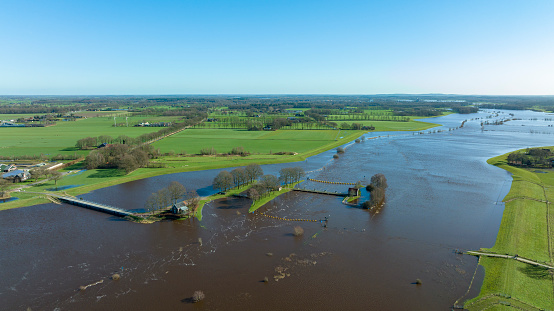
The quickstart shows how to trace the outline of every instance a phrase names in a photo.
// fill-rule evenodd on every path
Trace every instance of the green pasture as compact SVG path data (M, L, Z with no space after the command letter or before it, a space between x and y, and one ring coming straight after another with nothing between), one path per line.
M218 153L226 153L232 150L232 148L241 146L251 153L262 153L264 154L280 152L291 152L302 153L333 142L341 136L345 136L357 131L341 131L340 133L336 130L289 130L267 131L252 131L232 129L189 129L160 141L153 144L154 148L159 148L161 152L166 153L172 151L179 153L184 150L189 154L199 154L202 148L215 148ZM360 136L364 131L358 131Z
M28 118L30 117L44 115L43 113L38 113L36 114L0 114L0 120L16 120L19 118Z
M20 128L14 128L4 127L0 128L0 155L4 156L23 155L38 155L42 154L49 155L78 153L79 154L85 154L89 151L76 150L74 146L78 139L92 136L108 135L114 137L125 135L131 137L136 137L142 134L158 131L161 128L151 127L113 127L114 121L113 117L99 117L97 118L77 119L77 121L58 121L56 125L48 127L40 127L32 128L28 127ZM138 122L146 118L136 117L129 117L129 124L134 121ZM126 118L116 118L116 123L124 123Z
M435 127L440 126L440 124L424 122L420 121L398 122L394 121L359 121L335 121L339 126L343 123L347 123L349 124L356 123L361 124L365 126L374 126L376 132L379 131L420 131Z
M554 201L554 170L540 170L547 173L538 173L533 169L528 169L510 166L506 162L507 154L490 159L488 163L498 166L512 173L514 181L510 191L504 200L506 203L495 245L489 249L482 249L486 252L514 255L549 264L554 263L550 250L553 245L551 228L554 224L554 210L551 204L535 201L542 200ZM486 257L482 257L479 262L485 269L485 277L479 296L467 302L464 307L470 310L481 310L488 309L501 310L513 308L527 310L554 310L554 289L552 273L546 269L508 259Z

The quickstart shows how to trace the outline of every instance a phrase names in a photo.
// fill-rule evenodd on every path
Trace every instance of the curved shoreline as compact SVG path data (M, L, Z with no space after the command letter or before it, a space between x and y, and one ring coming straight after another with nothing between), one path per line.
M480 256L479 264L485 268L485 276L478 296L465 302L464 308L471 310L477 310L506 305L537 309L554 309L554 295L553 274L540 272L553 264L552 247L554 237L551 233L554 217L549 198L554 199L554 170L541 174L534 172L535 168L514 167L507 164L507 155L512 152L488 159L488 163L512 173L512 184L509 192L503 199L505 206L501 223L494 246L488 249L482 249L472 254L489 253L498 254L494 256ZM526 261L510 260L505 259L517 259L521 257L531 259ZM533 262L545 264L533 265Z

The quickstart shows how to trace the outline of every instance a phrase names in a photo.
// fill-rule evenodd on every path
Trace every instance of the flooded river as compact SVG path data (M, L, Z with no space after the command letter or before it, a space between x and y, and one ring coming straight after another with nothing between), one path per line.
M425 120L444 125L421 133L368 133L364 142L349 144L339 159L332 159L333 151L325 152L300 163L263 166L264 172L276 174L281 167L302 165L313 179L348 182L363 181L365 185L373 174L384 173L388 181L387 199L384 207L374 212L343 205L340 197L294 192L281 196L260 209L268 215L287 218L317 220L329 218L328 226L324 227L318 222L290 222L248 213L249 199L228 198L204 206L203 221L191 220L140 225L71 205L45 204L0 212L0 310L113 310L336 310L449 310L457 299L474 297L478 292L484 274L474 257L455 254L454 249L476 249L493 246L504 207L501 201L510 188L511 178L507 172L485 163L488 158L520 148L549 145L554 137L553 122L548 114L524 111L484 112L468 115L453 115ZM165 175L106 188L82 195L86 199L132 210L142 209L145 198L175 179L204 196L213 192L209 184L220 170ZM346 191L346 187L312 183L304 185L321 190ZM510 113L521 119L503 124L481 126L481 122L513 118ZM197 305L190 302L195 290L202 290L207 298ZM292 233L296 224L304 228L304 235L296 238ZM117 282L109 279L115 272L122 276ZM466 119L465 127L452 130L460 125ZM93 284L82 291L78 287ZM474 275L473 286L466 295Z

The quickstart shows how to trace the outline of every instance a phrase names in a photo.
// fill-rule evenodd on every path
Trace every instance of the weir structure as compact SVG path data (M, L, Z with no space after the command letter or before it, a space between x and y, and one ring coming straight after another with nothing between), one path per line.
M107 205L85 200L72 197L53 194L48 193L47 196L58 200L58 201L94 210L106 213L117 216L123 217L132 215L133 213L123 209Z

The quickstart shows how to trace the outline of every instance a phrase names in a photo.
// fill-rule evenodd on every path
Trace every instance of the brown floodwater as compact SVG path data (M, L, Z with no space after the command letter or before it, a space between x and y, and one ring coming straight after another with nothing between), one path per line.
M373 212L341 204L341 197L294 192L283 195L259 209L268 215L290 219L329 220L326 228L319 222L291 222L248 213L249 199L230 198L212 202L204 207L203 220L169 221L146 225L128 222L112 216L70 205L45 204L0 212L0 310L137 310L336 310L449 310L456 300L477 295L484 274L475 257L455 254L456 249L466 250L493 246L503 211L502 199L509 189L511 178L507 172L486 164L486 159L518 148L549 145L554 132L542 118L547 115L533 112L512 112L527 122L525 127L509 125L488 126L482 131L479 120L469 120L462 130L448 131L448 127L456 127L465 119L488 117L488 112L466 116L454 115L438 118L437 122L445 125L446 132L417 135L410 133L374 133L366 135L382 137L347 146L347 151L337 160L332 159L333 150L299 163L264 166L265 173L277 173L280 168L293 165L302 165L313 179L351 182L360 180L366 184L374 173L385 173L389 185L385 207ZM140 210L146 197L174 180L180 181L189 189L198 189L202 195L214 193L209 184L219 170L159 176L115 186L85 194L83 198L132 210ZM332 191L346 191L346 187L309 182L304 187ZM207 298L200 303L190 303L195 290L202 290ZM293 236L294 225L305 229L301 237ZM115 272L122 276L117 282L110 278ZM422 285L415 285L416 279L421 279ZM466 293L474 276L473 287ZM83 292L78 287L89 285Z

